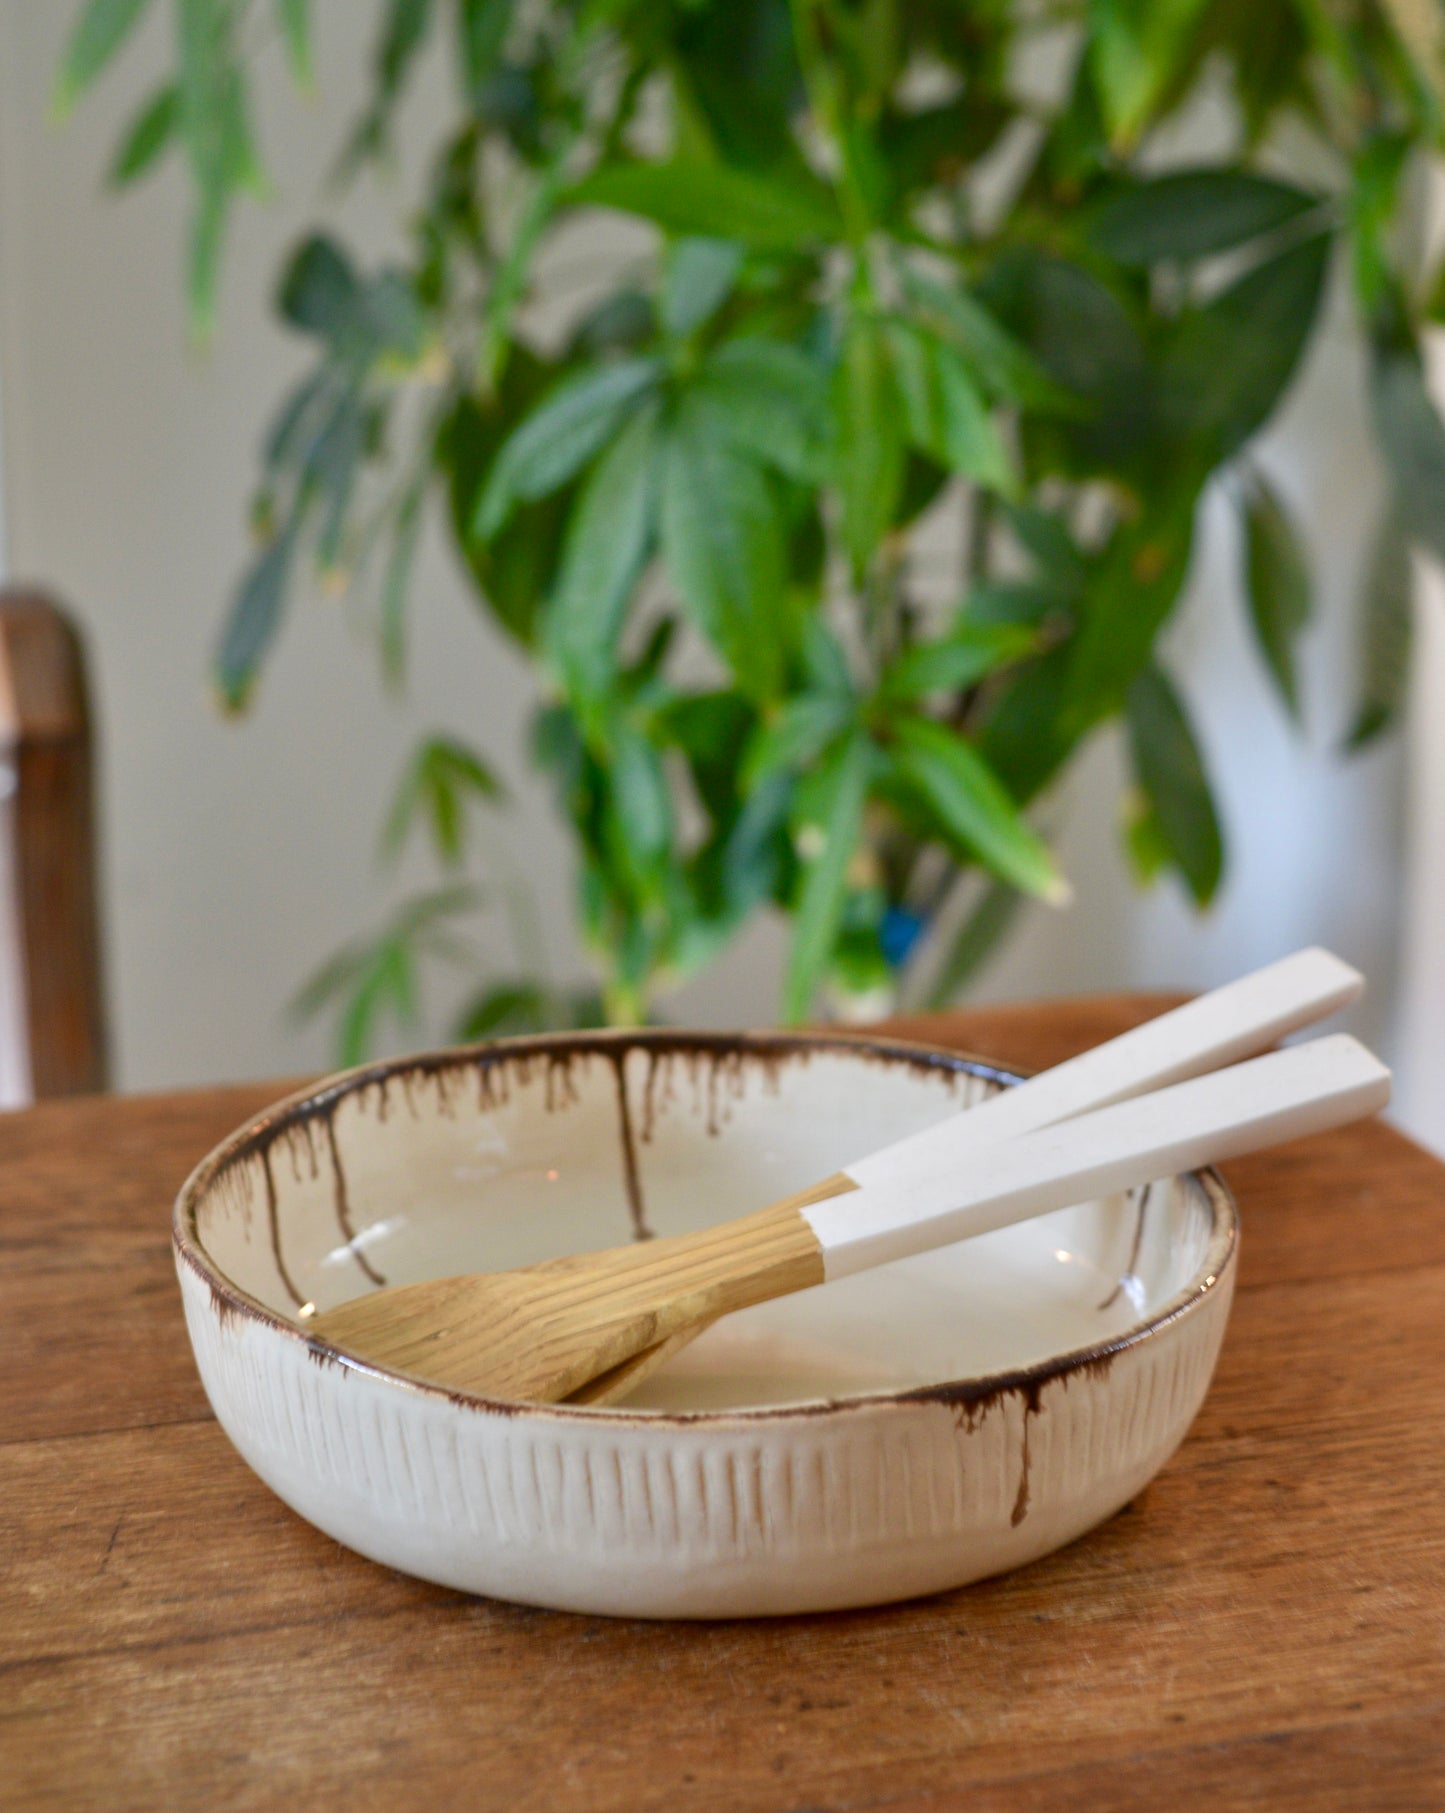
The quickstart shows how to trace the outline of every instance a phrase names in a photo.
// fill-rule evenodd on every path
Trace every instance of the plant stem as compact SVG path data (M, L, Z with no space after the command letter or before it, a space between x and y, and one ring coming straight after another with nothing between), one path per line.
M646 1024L647 1012L643 991L631 983L614 978L604 982L602 994L604 1014L608 1025L615 1027L633 1027Z

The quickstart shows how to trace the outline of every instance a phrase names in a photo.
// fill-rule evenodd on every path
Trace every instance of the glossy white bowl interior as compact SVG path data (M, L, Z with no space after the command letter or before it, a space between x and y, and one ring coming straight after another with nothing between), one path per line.
M1082 1205L733 1316L709 1331L615 1411L492 1408L342 1362L323 1366L304 1336L306 1314L387 1284L510 1265L704 1225L762 1205L905 1133L968 1106L1001 1083L989 1066L901 1045L841 1038L658 1034L525 1041L350 1074L246 1127L199 1168L178 1203L177 1239L193 1339L217 1411L247 1458L304 1514L378 1557L463 1585L499 1591L497 1570L380 1536L293 1477L308 1448L278 1462L262 1393L235 1395L234 1381L308 1360L301 1397L324 1379L327 1402L284 1414L343 1415L373 1397L404 1418L419 1405L510 1426L530 1423L581 1446L622 1425L664 1445L671 1431L768 1427L765 1444L865 1407L877 1413L985 1403L998 1389L1022 1390L1037 1414L1045 1385L1072 1377L1107 1395L1110 1357L1167 1336L1181 1317L1200 1320L1187 1375L1138 1453L1098 1456L1106 1477L1074 1480L1074 1521L1115 1507L1179 1440L1207 1382L1227 1306L1234 1212L1218 1180L1171 1179L1131 1195ZM781 1553L765 1552L777 1521L760 1499L753 1585L742 1593L641 1592L627 1607L660 1611L801 1609L777 1600ZM987 1543L968 1554L963 1518L953 1561L939 1571L882 1568L876 1592L863 1571L802 1603L854 1603L992 1571ZM611 1610L611 1587L590 1596L526 1576L517 1596ZM659 1558L622 1540L602 1574L643 1575ZM685 1587L687 1541L662 1570ZM1052 1523L1073 1535L1067 1505Z

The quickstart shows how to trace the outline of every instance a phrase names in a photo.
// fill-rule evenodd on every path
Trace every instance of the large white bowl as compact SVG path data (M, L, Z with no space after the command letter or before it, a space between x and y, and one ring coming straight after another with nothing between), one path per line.
M635 1032L516 1040L359 1069L280 1104L243 1127L200 1164L178 1198L173 1229L186 1317L201 1376L219 1421L253 1469L299 1514L364 1555L455 1588L556 1608L659 1617L762 1615L855 1606L935 1592L1028 1562L1089 1530L1135 1496L1182 1440L1212 1376L1232 1293L1237 1224L1230 1193L1210 1172L1076 1208L738 1314L713 1328L617 1409L522 1405L458 1394L365 1364L308 1335L303 1314L386 1284L521 1264L654 1232L684 1231L762 1205L893 1139L971 1104L1012 1079L982 1061L875 1038Z

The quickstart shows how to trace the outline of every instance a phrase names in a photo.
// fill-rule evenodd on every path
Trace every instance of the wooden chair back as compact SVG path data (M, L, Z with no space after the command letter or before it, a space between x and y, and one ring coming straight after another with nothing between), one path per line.
M9 1036L19 1041L20 1089L34 1099L101 1090L107 1081L98 912L91 723L82 646L75 627L51 601L35 594L0 591L0 884L6 897L0 904L0 927L10 947L3 955L12 985Z

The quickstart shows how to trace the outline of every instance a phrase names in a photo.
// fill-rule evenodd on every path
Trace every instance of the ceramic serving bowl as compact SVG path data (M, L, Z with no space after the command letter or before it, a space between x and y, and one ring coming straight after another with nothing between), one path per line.
M882 1602L950 1588L1039 1558L1109 1517L1142 1488L1182 1440L1212 1376L1232 1294L1237 1224L1231 1195L1212 1172L1180 1176L1127 1196L1093 1202L737 1314L716 1325L617 1408L597 1409L487 1401L372 1367L307 1334L306 1315L383 1285L520 1264L655 1233L682 1232L768 1203L1015 1080L981 1061L878 1038L625 1032L513 1040L355 1070L257 1116L201 1162L177 1199L173 1232L187 1322L201 1376L219 1420L247 1462L300 1515L366 1556L452 1587L555 1608L663 1617L781 1614Z

